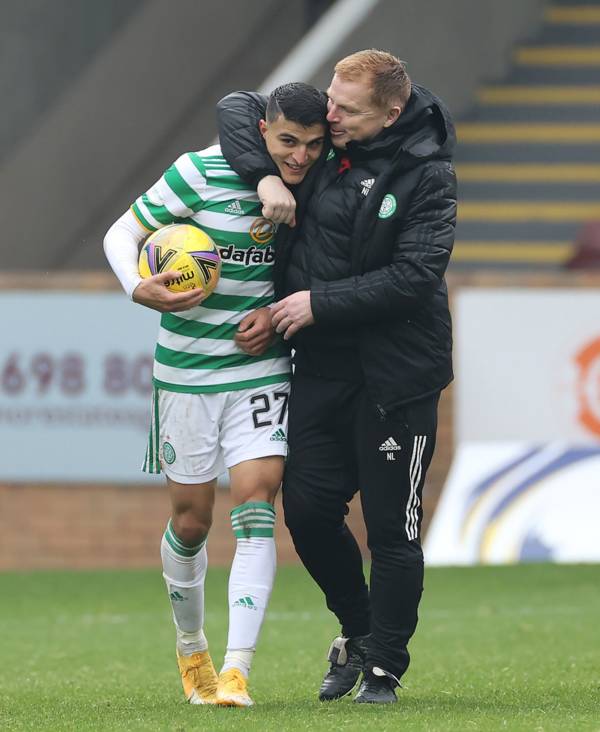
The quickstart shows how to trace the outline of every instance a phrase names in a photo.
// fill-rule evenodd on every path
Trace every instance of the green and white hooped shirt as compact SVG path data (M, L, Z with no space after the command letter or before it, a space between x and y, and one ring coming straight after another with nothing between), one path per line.
M207 393L239 390L290 380L290 361L286 346L279 340L260 356L249 356L239 349L233 340L240 321L250 312L273 302L274 292L272 280L274 225L261 215L261 205L257 195L229 166L217 145L202 151L182 154L157 183L135 201L132 210L139 222L151 232L171 223L185 223L199 226L211 236L219 248L222 260L221 277L214 292L199 306L184 312L162 314L154 361L154 384L161 389L190 393Z

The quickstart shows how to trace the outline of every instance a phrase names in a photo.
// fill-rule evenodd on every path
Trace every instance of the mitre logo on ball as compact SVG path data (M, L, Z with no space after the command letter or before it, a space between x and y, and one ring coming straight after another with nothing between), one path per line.
M187 224L172 224L159 229L148 237L141 250L139 260L139 272L144 279L163 272L170 271L180 272L178 277L165 283L170 291L179 292L200 288L209 294L214 290L219 279L221 268L221 258L216 244L208 234L198 227Z

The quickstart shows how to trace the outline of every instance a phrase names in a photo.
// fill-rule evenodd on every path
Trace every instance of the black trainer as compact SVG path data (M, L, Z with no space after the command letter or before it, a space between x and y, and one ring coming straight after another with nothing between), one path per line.
M319 691L319 699L324 702L338 699L350 693L355 686L362 671L366 656L368 636L356 636L351 638L339 637L335 638L329 650L328 657L330 668L324 678Z
M357 703L385 704L396 703L397 701L395 690L400 684L399 680L392 674L377 667L372 667L374 668L365 670L359 690L353 701Z

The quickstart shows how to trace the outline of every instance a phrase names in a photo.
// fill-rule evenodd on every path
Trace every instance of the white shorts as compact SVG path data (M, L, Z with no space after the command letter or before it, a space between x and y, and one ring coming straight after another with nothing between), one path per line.
M286 382L249 389L226 392L191 394L155 389L152 405L152 416L147 450L143 470L149 473L164 473L175 482L188 484L207 482L216 478L227 469L241 462L262 457L287 454L287 408L290 384Z

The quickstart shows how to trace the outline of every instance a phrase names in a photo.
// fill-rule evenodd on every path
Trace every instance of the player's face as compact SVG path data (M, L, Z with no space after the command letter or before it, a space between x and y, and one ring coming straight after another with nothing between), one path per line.
M349 141L365 141L377 135L383 128L391 125L398 117L401 111L399 106L381 108L373 103L371 78L369 74L364 74L352 80L343 79L335 74L327 92L329 98L327 119L330 124L330 132L333 145L339 148L345 148Z
M297 185L303 180L311 166L315 163L322 151L326 133L326 124L316 124L309 127L304 127L297 123L289 121L282 115L274 121L270 122L260 121L259 125L269 154L277 166L284 182L290 185Z

